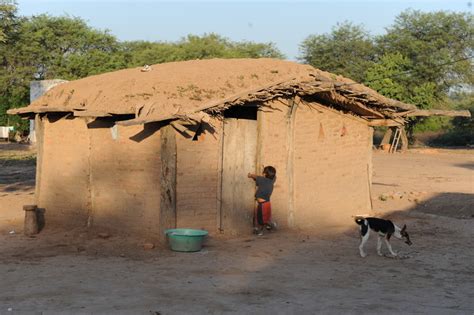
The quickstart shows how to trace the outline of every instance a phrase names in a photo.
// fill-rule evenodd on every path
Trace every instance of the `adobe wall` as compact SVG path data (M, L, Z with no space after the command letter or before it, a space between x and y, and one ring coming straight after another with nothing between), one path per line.
M39 122L41 142L39 146L36 196L38 207L46 209L45 215L47 224L56 222L64 226L72 225L77 226L85 226L87 222L89 207L90 209L88 184L89 178L89 138L85 119L61 119L56 122L52 119L44 118Z
M95 123L93 128L87 128L86 120L81 118L63 119L54 122L43 118L39 160L37 180L38 186L37 195L39 207L46 209L46 224L50 223L76 227L89 225L106 227L118 230L122 233L131 233L143 235L158 235L160 206L160 132L157 131L138 141L129 139L143 130L144 126L118 127L112 128L110 123Z
M332 225L352 224L352 215L366 213L370 210L369 185L371 166L372 136L372 129L360 119L350 115L345 115L318 105L312 109L307 106L299 106L295 118L294 143L294 178L295 222L298 227L309 228Z
M112 128L106 123L88 129L84 119L76 118L55 121L43 120L41 153L37 191L38 205L47 209L47 220L82 225L89 223L117 228L125 232L147 235L158 234L160 206L160 131L154 131L141 138L135 137L144 130L142 126ZM272 111L265 110L259 111L258 124L259 133L257 159L260 172L264 165L274 165L277 170L277 179L272 199L274 220L282 226L305 228L329 225L351 220L351 215L367 212L370 208L369 187L371 160L372 130L361 119L315 104L312 109L302 104L297 107L291 131L291 123L287 116L289 107L279 101L272 101ZM205 132L195 142L176 133L177 166L176 183L176 199L177 227L204 228L212 233L218 230L220 222L220 172L222 152L221 134L222 128L221 122L215 120L211 123L216 126L216 133Z
M320 226L339 224L346 221L352 223L351 215L365 213L370 209L369 188L368 183L372 169L371 165L372 129L361 119L312 103L312 109L302 103L298 105L294 118L292 132L290 127L288 99L269 103L274 109L259 112L260 150L259 166L272 165L277 168L277 179L272 197L272 217L281 227L314 228Z
M95 128L89 128L91 142L90 149L92 213L93 226L104 226L116 228L122 233L131 233L150 236L159 234L160 194L160 172L161 168L160 149L160 131L156 131L137 141L129 139L144 130L144 126L131 126L127 127L119 126L113 127L104 122L102 126L96 123Z
M221 157L221 139L222 125L220 121L216 120L212 120L212 125L214 125L216 130L213 134L208 131L200 135L196 142L179 134L176 135L177 155L177 185L176 189L177 207L177 227L182 228L192 228L205 229L212 233L216 231L219 225L218 218L219 214L218 205L218 195L220 191L219 165Z
M272 218L279 226L288 227L289 223L289 200L288 195L289 177L287 173L287 163L289 156L289 149L287 125L287 116L289 107L281 102L287 102L287 100L275 101L266 104L273 106L274 110L270 111L264 108L258 114L258 125L259 138L257 146L257 166L259 175L263 171L263 167L270 165L275 167L277 172L277 177L271 199L272 207Z

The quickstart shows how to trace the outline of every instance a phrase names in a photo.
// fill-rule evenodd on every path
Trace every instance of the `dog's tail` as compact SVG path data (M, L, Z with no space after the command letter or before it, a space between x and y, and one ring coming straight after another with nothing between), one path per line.
M365 221L365 218L363 217L355 217L354 219L356 224L361 225L363 225Z

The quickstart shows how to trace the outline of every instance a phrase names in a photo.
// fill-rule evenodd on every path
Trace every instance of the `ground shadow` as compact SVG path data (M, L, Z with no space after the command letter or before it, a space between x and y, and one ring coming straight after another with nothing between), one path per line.
M3 151L31 151L31 147L29 144L17 143L4 141L0 141L0 150Z
M466 168L472 170L474 170L474 163L463 163L459 164L456 164L454 165L462 168Z
M0 191L4 192L25 191L30 189L34 187L35 183L35 174L36 158L30 157L24 159L20 159L8 157L0 157Z
M408 214L413 211L461 219L465 219L474 218L474 194L460 193L440 193L429 199L418 203L412 208L408 210Z

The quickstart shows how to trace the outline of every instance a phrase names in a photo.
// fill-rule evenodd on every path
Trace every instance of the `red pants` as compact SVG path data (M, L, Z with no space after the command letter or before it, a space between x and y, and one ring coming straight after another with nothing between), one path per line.
M260 225L264 225L270 222L271 220L271 205L270 201L265 201L267 202L258 202L257 205L255 213L255 219L256 223Z

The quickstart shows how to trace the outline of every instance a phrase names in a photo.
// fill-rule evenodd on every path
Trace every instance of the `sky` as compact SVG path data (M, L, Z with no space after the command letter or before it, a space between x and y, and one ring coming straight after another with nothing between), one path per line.
M252 1L247 0L237 1L189 1L115 0L18 0L20 15L29 16L45 13L55 16L67 15L82 18L92 27L103 30L108 30L120 40L176 41L189 34L200 35L207 33L216 33L234 41L273 42L285 55L290 60L297 60L300 43L310 35L329 33L337 23L348 21L361 25L373 35L383 34L386 28L393 24L395 17L404 10L411 9L429 12L442 10L456 12L473 12L472 0L394 0L334 0L272 1L268 0Z

